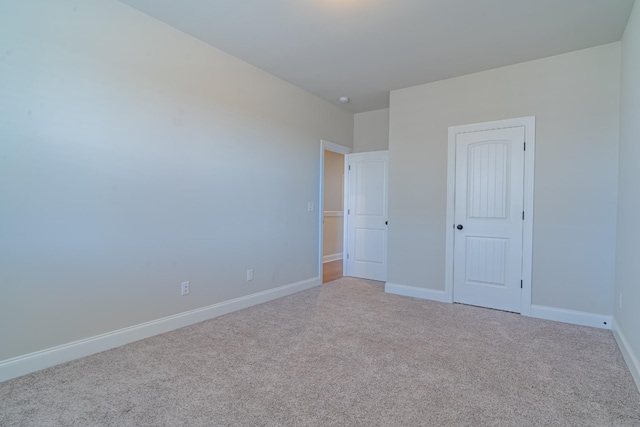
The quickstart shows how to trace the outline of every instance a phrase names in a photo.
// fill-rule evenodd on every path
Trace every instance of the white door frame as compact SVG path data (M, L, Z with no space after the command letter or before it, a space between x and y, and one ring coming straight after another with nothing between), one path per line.
M347 169L348 165L348 160L347 155L353 151L352 149L326 140L320 140L320 160L319 199L317 204L318 208L319 234L319 245L318 276L322 283L323 261L324 203L324 176L325 150L335 152L344 155L344 169L343 210L345 210L348 202L348 192L349 186ZM347 215L344 215L343 224L343 275L347 277L347 260L345 255L347 248Z
M524 171L524 204L523 245L522 285L521 314L527 316L531 316L531 299L533 220L534 175L535 135L535 116L511 119L449 127L448 134L447 194L446 223L446 260L445 283L445 294L448 302L453 302L454 237L455 177L456 134L520 126L525 126L525 141L526 145Z

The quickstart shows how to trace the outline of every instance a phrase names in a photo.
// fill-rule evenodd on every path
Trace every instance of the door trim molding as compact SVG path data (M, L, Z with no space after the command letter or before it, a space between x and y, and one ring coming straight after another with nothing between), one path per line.
M525 126L525 140L526 144L524 169L524 203L525 217L523 227L523 250L521 314L527 316L532 316L531 304L532 272L533 226L535 138L535 116L525 117L449 127L448 133L446 226L445 290L446 302L453 302L454 237L453 227L454 223L455 193L455 146L456 134L513 127Z
M320 143L319 192L319 196L317 205L319 229L318 275L322 283L323 260L323 239L324 227L323 222L325 214L324 209L324 174L325 150L331 151L344 155L344 186L343 193L344 197L343 202L343 207L347 206L348 198L348 173L346 173L348 165L348 160L347 155L353 151L351 148L344 146L322 139L321 138ZM343 276L347 276L346 256L345 255L347 248L347 220L343 221Z

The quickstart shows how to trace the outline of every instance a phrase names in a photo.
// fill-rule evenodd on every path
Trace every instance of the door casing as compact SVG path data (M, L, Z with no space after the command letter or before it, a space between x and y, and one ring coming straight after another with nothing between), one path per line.
M461 133L474 132L520 126L524 126L526 147L524 165L524 207L525 215L523 227L523 250L521 315L531 316L532 255L533 227L534 164L535 156L535 116L511 119L449 127L448 136L447 192L446 225L445 292L445 301L453 302L454 241L454 227L456 164L456 135Z

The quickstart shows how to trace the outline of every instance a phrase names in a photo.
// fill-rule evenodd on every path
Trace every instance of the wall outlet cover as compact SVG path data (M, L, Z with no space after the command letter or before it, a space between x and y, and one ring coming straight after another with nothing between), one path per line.
M181 287L181 295L184 296L188 295L190 292L190 282L186 281L188 282L182 282Z

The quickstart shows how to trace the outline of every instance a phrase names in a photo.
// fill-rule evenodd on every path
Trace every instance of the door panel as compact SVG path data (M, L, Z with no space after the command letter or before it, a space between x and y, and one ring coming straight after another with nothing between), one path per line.
M384 263L384 252L385 234L384 230L365 228L356 228L354 258L358 262L370 262L380 264Z
M498 286L505 287L505 275L507 263L506 263L508 248L508 239L504 239L480 237L466 237L466 283L482 286Z
M507 217L508 194L506 188L508 181L507 172L508 160L507 156L509 148L508 143L494 141L473 144L469 146L468 163L468 200L469 218L498 218L503 219Z
M515 312L520 312L521 296L524 162L524 126L456 134L455 232L454 243L454 301Z
M349 154L349 200L347 214L348 227L347 275L381 281L386 280L387 266L387 227L388 151Z
M387 165L386 160L374 158L372 159L352 158L353 166L353 172L351 176L355 176L356 195L355 200L356 204L355 209L358 215L363 216L382 216L386 215L386 206L385 199L386 195L385 186Z

